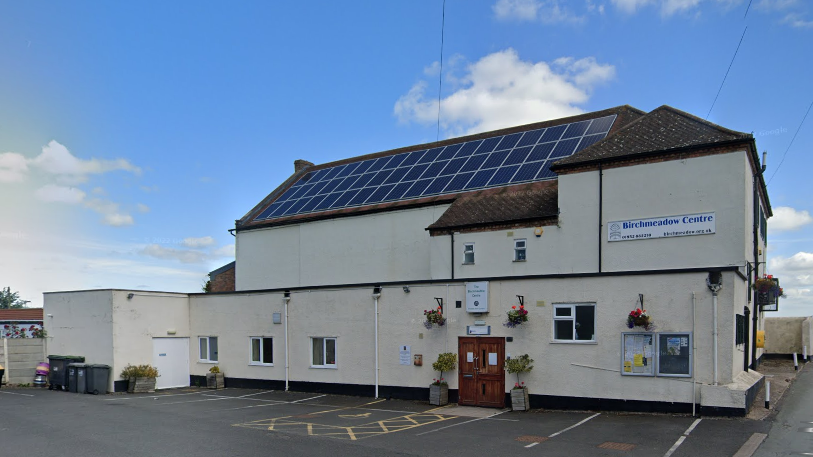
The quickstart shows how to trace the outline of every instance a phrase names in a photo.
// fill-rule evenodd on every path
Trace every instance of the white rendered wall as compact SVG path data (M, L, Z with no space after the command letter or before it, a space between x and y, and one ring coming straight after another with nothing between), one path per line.
M745 213L753 210L745 204L749 199L742 183L751 181L750 175L746 176L743 164L747 159L744 151L701 157L604 170L603 249L603 271L652 270L711 266L744 265L743 245L752 226L744 225ZM612 221L690 214L715 211L716 219L716 234L639 240L608 242L606 225Z
M437 206L312 222L296 225L240 232L237 236L236 290L251 290L332 284L343 284L430 279L430 250L429 233L424 229L437 220L450 205Z
M127 365L153 364L153 337L189 337L189 299L188 294L117 290L112 293L113 313L113 360L111 371L111 381L120 379L121 370ZM132 299L126 298L130 293L134 294Z
M44 326L47 332L47 352L51 355L72 355L85 356L86 363L114 365L113 345L113 327L112 290L95 290L87 291L44 293Z

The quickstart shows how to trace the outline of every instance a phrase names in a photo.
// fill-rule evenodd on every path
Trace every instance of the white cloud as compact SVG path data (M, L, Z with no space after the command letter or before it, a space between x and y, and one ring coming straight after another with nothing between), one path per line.
M666 16L670 16L673 14L687 11L697 6L702 0L665 0L662 5L662 14Z
M64 182L75 183L86 182L90 174L102 174L107 172L119 170L128 171L138 175L142 171L125 159L105 160L92 158L87 160L77 158L63 145L53 140L43 147L40 155L27 161L31 166L36 167L47 173L55 176Z
M784 10L789 8L798 4L798 0L762 0L755 5L755 9L766 10L766 11L777 10Z
M723 9L730 9L734 6L742 3L742 0L715 0L712 2L709 0L611 0L612 4L618 9L624 13L631 14L635 13L642 8L651 5L656 5L660 7L660 11L662 16L666 17L681 13L687 13L698 8L703 3L714 3L722 6Z
M772 272L774 269L778 270L796 272L808 272L811 277L813 277L813 253L803 252L799 252L790 257L775 257L768 262Z
M102 195L100 196L106 195L106 191L101 187L94 187L91 192L95 195Z
M648 4L652 3L652 0L611 0L614 5L619 9L626 13L630 14L635 12L639 8Z
M598 63L593 56L577 60L572 58L560 58L551 63L522 61L515 50L509 48L486 56L466 68L466 74L460 78L461 87L441 101L441 123L447 134L472 133L510 126L579 114L584 111L577 106L588 101L592 89L597 85L611 80L615 74L615 68L611 65ZM400 122L435 123L437 114L437 101L427 94L427 83L421 80L395 103L394 112Z
M492 7L496 17L501 20L538 21L549 24L554 23L579 23L584 22L585 17L579 16L560 4L559 0L499 0Z
M215 244L215 238L209 236L194 238L196 237L188 237L183 240L182 245L192 248L198 248L210 246Z
M161 246L157 244L150 244L140 251L141 254L161 259L173 260L177 260L183 263L202 263L209 260L209 256L204 252L193 250L169 248Z
M82 202L86 196L85 192L75 188L51 184L48 184L36 190L35 195L39 200L46 202L52 202L72 204L77 204Z
M233 258L235 255L235 244L223 246L213 251L212 250L212 254L215 258L222 257L228 257Z
M0 183L23 182L27 176L28 169L25 157L20 154L12 152L9 152L0 154Z
M794 13L789 13L782 21L782 23L788 24L795 28L813 28L813 21L804 20L800 14Z
M802 227L813 222L813 218L807 210L798 211L791 207L777 207L773 209L773 217L769 218L768 226L770 232L793 230L797 230Z
M102 215L101 221L103 224L115 227L129 226L134 224L134 219L130 214L119 212L119 205L116 203L108 200L98 199L92 199L85 202L84 206Z
M137 210L142 213L147 213L151 210L150 207L144 204L140 203L139 203L135 206L137 206Z

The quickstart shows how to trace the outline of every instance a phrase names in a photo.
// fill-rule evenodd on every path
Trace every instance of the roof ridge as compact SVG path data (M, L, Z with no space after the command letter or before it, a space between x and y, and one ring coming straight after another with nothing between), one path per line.
M749 138L753 136L751 134L726 128L717 124L684 111L669 105L664 104L653 110L649 114L661 110L667 110L695 122L698 122L702 124L729 134L742 136L744 138Z

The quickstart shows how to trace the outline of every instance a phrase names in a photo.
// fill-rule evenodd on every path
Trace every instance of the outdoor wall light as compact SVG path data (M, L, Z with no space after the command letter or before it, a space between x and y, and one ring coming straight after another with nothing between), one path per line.
M405 293L409 293L410 291L410 290L409 286L403 286L403 290Z
M127 298L129 300L133 298L135 294L133 293L128 293Z

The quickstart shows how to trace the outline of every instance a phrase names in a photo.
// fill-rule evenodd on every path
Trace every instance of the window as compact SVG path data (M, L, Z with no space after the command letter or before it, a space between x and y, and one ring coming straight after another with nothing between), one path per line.
M560 304L554 306L553 331L554 341L595 341L595 304Z
M199 360L202 362L218 362L218 344L217 337L213 337L199 337Z
M746 334L745 336L746 330L745 331L746 324L746 319L744 315L736 314L736 324L735 345L743 345L745 342Z
M269 337L251 337L250 339L251 347L250 345L251 354L250 365L273 365L273 338Z
M526 260L526 239L518 239L514 241L514 261L518 262Z
M312 362L311 366L315 368L336 368L336 338L314 337L311 339L312 343Z
M474 243L467 243L465 244L464 245L464 264L474 264Z

